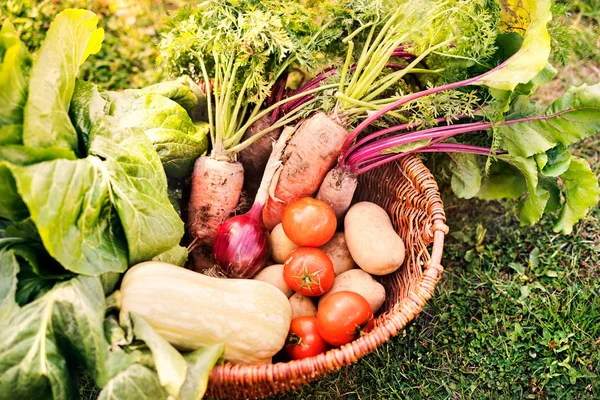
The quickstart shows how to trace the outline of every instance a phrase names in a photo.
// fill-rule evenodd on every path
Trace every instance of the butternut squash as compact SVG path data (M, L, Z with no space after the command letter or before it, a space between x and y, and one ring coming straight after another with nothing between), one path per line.
M125 275L121 287L121 312L126 313L132 311L139 314L162 336L170 343L181 350L193 350L208 345L223 343L225 347L224 360L239 364L252 364L269 363L273 355L283 348L291 322L291 308L287 297L277 288L268 283L256 280L214 278L166 263L150 261L133 266Z

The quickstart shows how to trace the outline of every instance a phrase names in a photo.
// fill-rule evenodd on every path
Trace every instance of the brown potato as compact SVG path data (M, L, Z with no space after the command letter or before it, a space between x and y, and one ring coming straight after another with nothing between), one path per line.
M360 268L373 275L385 275L396 271L403 263L405 256L405 249L403 241L396 232L386 211L374 203L366 202L359 202L351 207L346 216L344 222L346 243L351 256Z
M319 299L319 303L324 299L336 292L343 291L351 291L361 295L367 300L371 307L374 314L376 313L385 301L385 288L370 275L361 269L353 269L355 270L346 271L335 278L332 288Z
M296 293L289 298L292 311L292 320L298 317L303 316L317 316L317 308L312 299L306 296L304 296L298 293Z
M339 232L335 234L331 240L319 248L329 256L333 264L336 276L357 267L357 266L351 256L346 243L344 233Z
M269 240L272 251L271 257L272 257L274 261L280 264L284 263L288 255L294 250L300 246L292 242L286 235L284 231L281 223L276 225L269 237Z
M284 280L283 275L283 264L276 264L264 268L252 279L263 281L268 283L276 287L282 291L288 298L293 295L294 291L288 287Z

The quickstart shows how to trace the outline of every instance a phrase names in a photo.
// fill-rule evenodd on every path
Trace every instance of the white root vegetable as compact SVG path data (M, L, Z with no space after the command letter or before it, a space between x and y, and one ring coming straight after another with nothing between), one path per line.
M275 262L282 264L290 253L294 250L301 247L291 241L286 235L284 231L281 223L278 223L270 234L271 256Z
M290 303L292 312L292 320L298 317L303 316L317 316L317 308L312 299L306 296L296 293L289 298Z
M319 248L329 256L333 264L336 276L357 267L357 266L351 256L347 246L344 233L340 232L335 234L331 240Z
M294 292L285 282L283 278L283 264L276 264L263 268L254 278L255 280L259 280L270 284L276 287L282 291L288 298L294 294Z
M396 271L403 263L405 256L405 249L403 241L396 232L386 211L374 203L366 202L360 202L350 208L344 220L346 244L352 257L361 269L373 275L385 275Z
M319 303L332 294L341 291L351 291L361 295L368 301L372 309L373 313L376 313L381 307L385 300L385 288L371 276L371 275L360 269L353 269L355 270L346 271L335 278L332 288L319 299Z

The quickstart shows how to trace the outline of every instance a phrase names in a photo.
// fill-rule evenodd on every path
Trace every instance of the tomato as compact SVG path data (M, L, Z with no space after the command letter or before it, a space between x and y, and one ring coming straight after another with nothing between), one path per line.
M319 332L326 342L334 346L340 346L350 342L372 329L374 325L374 319L370 305L364 297L356 293L348 291L341 291L332 294L328 297L320 302L317 313L317 324Z
M319 296L325 293L332 287L335 276L333 264L329 256L319 249L307 247L301 247L291 252L286 259L284 263L283 274L284 280L289 287L298 293L307 296Z
M335 233L337 226L337 220L333 209L325 202L308 197L294 201L287 205L284 210L282 217L282 226L287 237L293 242L300 246L313 247L318 247L323 245L329 241Z
M292 360L296 360L314 356L326 352L329 346L319 333L317 327L317 321L316 317L310 316L302 316L292 320L288 337L286 342L285 351Z

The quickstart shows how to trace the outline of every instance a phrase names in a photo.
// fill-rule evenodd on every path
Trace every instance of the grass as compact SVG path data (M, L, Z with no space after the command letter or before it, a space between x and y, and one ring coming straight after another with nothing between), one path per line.
M294 399L449 398L453 399L482 398L599 398L600 392L600 251L598 247L598 233L600 229L600 209L596 208L588 219L570 236L555 235L551 230L552 221L548 219L533 227L521 228L514 217L514 204L472 202L458 202L450 200L445 203L452 230L445 249L445 272L434 296L420 316L394 339L356 364L308 386L302 390L279 398ZM600 158L600 149L596 148L594 156Z

